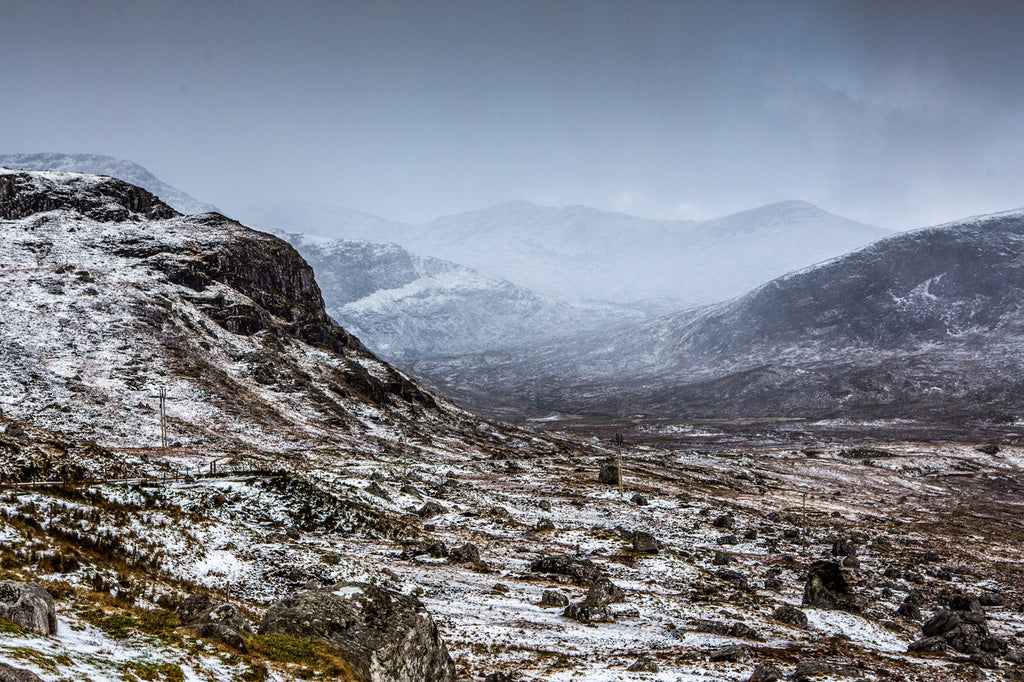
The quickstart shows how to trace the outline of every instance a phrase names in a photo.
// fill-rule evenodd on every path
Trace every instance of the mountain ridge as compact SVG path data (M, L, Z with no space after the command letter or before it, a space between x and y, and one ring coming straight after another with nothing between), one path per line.
M895 235L854 252L777 278L738 298L564 344L541 348L532 357L522 354L419 362L414 369L434 384L458 393L478 410L497 396L492 412L532 405L533 411L599 411L607 416L627 409L663 417L828 416L866 412L900 414L1024 410L1024 401L1014 398L1024 356L1018 349L1024 334L1024 311L1019 294L1024 285L1024 211L1009 211Z

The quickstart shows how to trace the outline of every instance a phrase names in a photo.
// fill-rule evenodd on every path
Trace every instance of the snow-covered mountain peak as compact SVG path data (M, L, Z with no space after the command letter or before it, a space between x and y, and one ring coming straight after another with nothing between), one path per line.
M136 163L103 155L93 154L34 153L32 154L0 154L0 166L27 171L64 171L100 175L114 177L147 190L179 212L185 214L194 214L218 211L215 206L199 201L182 191L168 185L153 175L150 171Z

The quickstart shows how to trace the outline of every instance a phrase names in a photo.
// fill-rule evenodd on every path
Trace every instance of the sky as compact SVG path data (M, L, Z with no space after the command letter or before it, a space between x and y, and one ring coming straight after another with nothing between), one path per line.
M164 181L228 212L292 201L336 205L413 223L516 199L557 206L579 204L654 218L706 219L786 199L804 199L840 216L901 230L1024 205L1024 2L785 1L497 1L237 2L4 0L0 39L0 153L56 152L105 154L142 163Z

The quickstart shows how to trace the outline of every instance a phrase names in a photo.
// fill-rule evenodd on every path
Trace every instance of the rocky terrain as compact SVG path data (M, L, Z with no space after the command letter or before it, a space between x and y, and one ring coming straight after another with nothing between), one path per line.
M1021 387L1024 320L1019 297L1024 280L1024 214L1018 211L971 219L894 236L832 261L781 277L738 299L526 353L495 354L416 363L413 371L475 409L508 416L545 416L557 413L675 419L761 417L925 420L943 424L978 418L1013 424L1024 410Z
M625 431L625 438L560 436L489 422L456 408L376 358L328 317L310 268L287 243L216 214L182 216L144 190L104 176L0 172L0 598L0 680L442 680L991 680L1024 678L1024 594L1020 587L1024 450L1001 442L917 444L837 441L804 429L764 434L646 426ZM166 418L161 420L160 387L166 390Z

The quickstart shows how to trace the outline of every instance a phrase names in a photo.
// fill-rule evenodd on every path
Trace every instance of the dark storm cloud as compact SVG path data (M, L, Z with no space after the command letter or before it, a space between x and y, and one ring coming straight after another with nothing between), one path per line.
M400 219L421 219L517 197L553 204L580 203L656 216L708 217L783 199L801 198L843 215L892 227L910 227L1024 204L1019 190L1024 173L1024 90L1021 86L1024 11L1018 3L816 2L369 2L363 3L7 2L0 37L4 100L1 151L89 151L130 158L151 167L163 179L230 211L253 203L298 200L345 205Z

